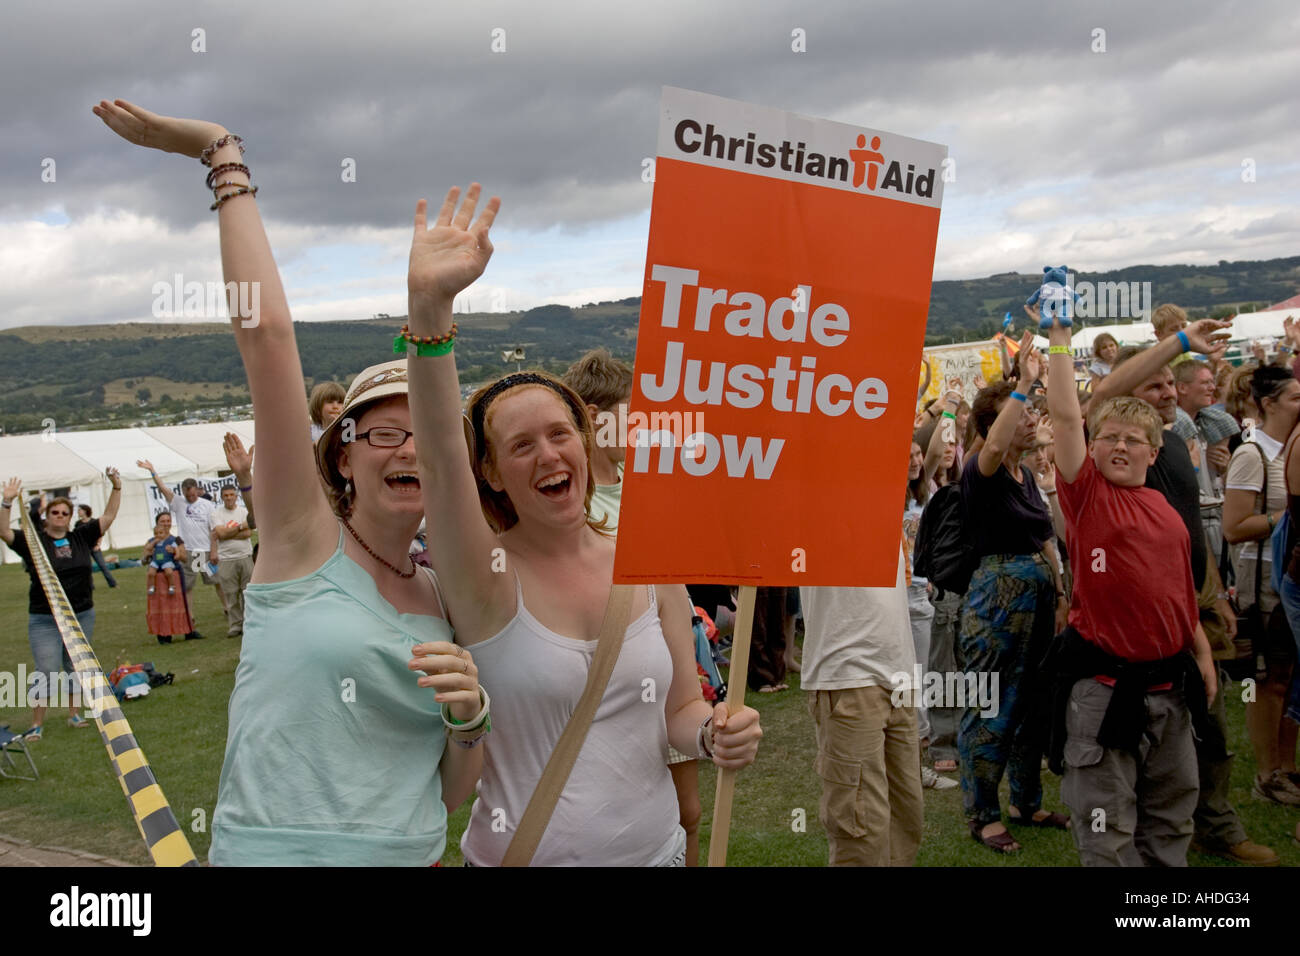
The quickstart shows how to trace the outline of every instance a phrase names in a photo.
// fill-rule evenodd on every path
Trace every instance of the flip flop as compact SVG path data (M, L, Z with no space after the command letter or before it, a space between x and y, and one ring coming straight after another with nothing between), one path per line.
M939 760L934 763L934 770L939 773L948 772L956 772L958 768L957 761L953 760Z
M789 684L783 684L773 685L770 684L764 685L758 689L758 693L774 693L790 689L789 688Z
M1042 828L1054 828L1067 830L1069 826L1069 816L1056 812L1051 812L1041 819L1037 819L1032 816L1025 818L1008 814L1009 820L1012 825L1026 826Z

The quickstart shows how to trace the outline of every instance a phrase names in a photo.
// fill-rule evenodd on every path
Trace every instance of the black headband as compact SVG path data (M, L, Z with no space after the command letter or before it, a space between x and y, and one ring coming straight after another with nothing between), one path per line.
M471 423L477 444L482 441L482 447L476 447L476 454L481 456L486 447L485 438L485 415L490 405L500 394L514 387L531 384L545 386L560 396L570 410L574 410L572 397L555 381L547 377L531 372L520 372L509 374L496 381L487 391L474 409Z

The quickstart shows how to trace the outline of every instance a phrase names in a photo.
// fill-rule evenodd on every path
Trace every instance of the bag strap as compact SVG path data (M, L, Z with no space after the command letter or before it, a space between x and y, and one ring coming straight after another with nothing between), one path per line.
M1268 500L1269 478L1268 474L1269 464L1267 457L1261 445L1257 442L1252 442L1259 453L1263 467L1263 488L1261 494L1261 505L1260 514L1268 514ZM1254 580L1254 590L1255 606L1259 606L1261 598L1262 568L1263 547L1266 539L1258 539L1257 552Z
M628 585L614 585L610 593L583 695L553 751L501 863L503 867L529 866L581 749L622 647L630 615L634 588Z

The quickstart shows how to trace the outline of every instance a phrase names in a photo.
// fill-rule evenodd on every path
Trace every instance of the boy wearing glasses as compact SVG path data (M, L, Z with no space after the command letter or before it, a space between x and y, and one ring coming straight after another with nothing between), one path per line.
M1057 642L1052 765L1058 771L1064 757L1062 796L1073 812L1073 833L1083 866L1185 865L1199 790L1193 724L1205 734L1207 699L1215 697L1216 671L1199 618L1188 530L1162 493L1144 486L1163 441L1163 418L1148 402L1128 395L1106 399L1090 410L1087 442L1071 371L1070 330L1053 321L1049 361L1058 373L1049 376L1047 394L1054 425L1058 496L1066 519L1068 548L1075 573L1069 624Z

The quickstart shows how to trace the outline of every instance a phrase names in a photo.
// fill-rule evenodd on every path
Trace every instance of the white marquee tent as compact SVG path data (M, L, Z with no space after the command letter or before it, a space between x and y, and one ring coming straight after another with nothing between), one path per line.
M1231 319L1231 343L1240 345L1258 339L1284 340L1284 318L1291 316L1300 322L1300 309L1282 309L1262 312L1240 314ZM1072 339L1072 349L1077 357L1091 357L1093 340L1103 332L1109 332L1122 345L1145 345L1157 341L1151 323L1133 323L1104 326L1091 326L1076 333Z
M152 462L163 481L174 488L186 477L213 478L227 470L223 446L226 431L238 433L247 448L255 440L252 420L215 423L86 431L0 437L0 481L15 475L23 481L23 502L32 491L68 488L73 502L89 504L96 516L102 513L111 488L103 470L110 465L120 469L123 481L123 496L118 516L102 545L104 553L117 549L125 557L137 557L153 530L153 518L146 489L152 482L149 474L134 463L142 458ZM18 557L0 542L0 562L19 562ZM15 503L10 517L16 531L23 508Z

